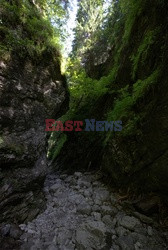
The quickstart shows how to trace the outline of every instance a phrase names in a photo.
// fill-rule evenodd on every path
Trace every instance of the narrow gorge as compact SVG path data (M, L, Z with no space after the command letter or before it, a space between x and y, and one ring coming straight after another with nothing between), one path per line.
M168 248L168 93L167 63L168 59L168 4L166 0L147 1L143 0L82 0L76 1L52 0L1 0L0 5L0 213L0 249L5 250L134 250L164 250Z

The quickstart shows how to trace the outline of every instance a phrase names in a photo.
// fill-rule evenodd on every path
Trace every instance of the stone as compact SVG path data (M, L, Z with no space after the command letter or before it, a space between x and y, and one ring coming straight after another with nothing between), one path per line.
M12 224L10 230L10 237L14 238L15 239L19 239L22 233L22 232L18 225L14 224Z
M106 201L101 201L101 206L96 205L94 202L95 197L100 189L104 192L107 188L106 187L102 188L100 184L96 189L91 186L90 188L82 187L78 190L75 190L75 185L78 186L77 183L72 187L70 182L59 181L61 177L50 177L47 179L51 181L45 181L45 187L51 188L54 185L59 184L60 186L61 192L57 191L57 195L55 197L55 192L50 192L50 197L47 201L46 210L38 215L34 220L25 224L21 224L20 227L24 232L20 238L22 245L21 250L30 250L32 246L36 249L45 250L52 250L56 249L65 250L91 250L95 249L97 250L108 249L117 250L124 249L145 250L149 249L160 250L165 249L166 243L160 236L160 232L153 228L142 223L135 217L128 215L124 207L121 206L120 211L111 202L111 200L106 197ZM93 202L90 197L85 197L80 193L81 189L83 192L88 189L92 190ZM83 173L80 179L84 181L86 177L91 180ZM129 214L134 214L130 207ZM149 237L149 234L152 229L153 235ZM70 176L69 180L73 180L74 176ZM50 206L53 201L55 206ZM90 201L94 205L90 206ZM45 197L49 197L47 193Z
M87 214L87 215L91 214L91 206L85 203L82 204L82 203L78 205L77 208L77 212L81 213L82 214Z
M159 210L160 198L157 196L149 196L145 198L135 204L135 207L144 214L146 215L150 215L154 212L158 212Z
M100 210L100 206L95 204L95 205L92 206L92 211L95 212L100 212L101 208Z
M140 242L137 242L134 244L135 250L139 250L142 249L142 246Z
M116 242L118 243L116 244L120 246L122 250L134 250L134 243L133 239L129 236L122 236L118 238Z
M147 228L147 232L149 236L152 236L153 234L153 230L151 226L148 226Z
M45 202L43 190L44 181L49 169L48 166L46 152L47 144L47 134L45 130L45 119L52 117L54 119L61 116L66 110L68 106L68 92L66 88L66 79L61 73L59 60L59 56L54 55L46 49L39 56L38 63L34 63L34 56L25 56L21 58L18 52L13 48L11 53L9 52L9 59L0 58L5 67L0 67L0 98L1 102L0 117L0 129L1 133L0 140L0 164L1 168L0 179L0 212L1 210L0 222L7 221L20 224L35 218L36 216L30 218L29 214L36 209L45 210ZM24 40L29 39L28 33L24 32ZM39 15L36 15L37 21L41 20ZM24 23L21 30L25 30ZM10 23L8 29L12 27ZM32 194L30 197L30 191Z
M78 181L78 185L81 189L81 187L85 187L89 188L91 185L92 184L88 181L79 179Z
M74 175L75 177L80 178L82 175L82 173L80 172L75 172Z
M103 215L109 215L114 216L117 212L118 211L115 207L103 205L102 207L101 205L101 208Z
M103 222L89 222L89 220L87 224L82 224L80 228L77 230L76 235L76 244L79 250L80 249L84 249L88 250L95 249L102 249L105 245L105 236L106 230Z
M111 216L110 215L106 215L102 217L102 221L108 226L112 226L113 224L113 220Z
M112 236L112 240L114 240L118 237L115 235L114 235Z
M134 217L129 216L125 216L121 218L118 222L120 225L130 230L134 230L136 226L140 224L140 221Z
M116 204L117 200L117 198L113 195L111 193L110 198L111 202L113 205Z
M133 212L133 215L143 222L149 224L153 224L154 223L152 218L149 217L138 212Z
M102 204L101 200L97 199L95 199L94 203L96 204L94 205L101 206Z
M55 192L56 192L61 188L61 184L57 183L58 184L55 184L50 187L50 191Z
M2 236L6 236L9 235L11 227L11 225L9 224L5 224L7 225L3 225L0 227L0 231L2 235Z
M117 234L119 237L127 235L129 231L123 227L119 226L120 227L115 228L115 230Z
M93 212L92 213L93 217L94 215L95 220L100 221L101 221L101 213Z
M91 192L89 190L85 190L84 193L85 198L86 197L90 197L91 196Z
M55 245L51 245L46 249L49 250L58 250L58 249Z
M106 201L110 199L110 195L109 191L108 191L104 189L98 188L99 189L96 188L94 192L95 192L95 200L100 200L102 202Z

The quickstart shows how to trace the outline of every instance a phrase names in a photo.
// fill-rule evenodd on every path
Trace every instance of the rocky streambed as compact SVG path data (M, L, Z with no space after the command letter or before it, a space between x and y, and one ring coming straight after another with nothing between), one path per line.
M107 250L118 250L120 249L127 250L136 249L151 250L168 249L168 245L166 239L166 233L161 231L157 225L152 219L129 209L125 209L118 201L115 194L111 193L108 188L99 180L99 176L90 172L84 173L77 172L72 175L60 174L51 174L47 176L44 187L44 190L47 201L47 207L45 211L37 216L33 221L26 224L21 224L20 227L23 231L21 238L21 249L24 250L71 250L75 249L84 250L98 249Z

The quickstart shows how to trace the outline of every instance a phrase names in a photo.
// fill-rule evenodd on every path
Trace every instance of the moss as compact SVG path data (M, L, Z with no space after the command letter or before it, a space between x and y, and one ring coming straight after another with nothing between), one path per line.
M6 145L9 150L17 155L22 155L24 152L24 146L23 145L13 144L15 143L11 144L13 143Z
M132 73L132 77L134 80L139 66L141 64L144 68L145 66L145 65L148 53L151 46L154 43L156 34L158 33L158 29L157 29L150 31L152 30L147 31L145 35L144 36L143 40L136 52L136 53L131 56L132 65L133 65Z
M150 76L143 80L138 80L133 86L133 96L134 102L135 102L140 98L145 95L146 92L149 91L152 86L158 82L158 78L160 74L160 70L159 68L153 72Z
M138 131L136 125L143 119L144 115L143 113L139 113L137 114L134 109L135 106L139 100L140 99L144 97L157 82L158 84L158 78L160 73L160 69L156 69L150 76L143 80L139 80L135 83L133 85L133 90L130 94L129 90L128 92L129 86L128 84L125 88L123 88L119 91L118 92L120 95L118 99L115 102L113 109L108 112L107 115L107 119L110 121L122 120L124 123L124 127L122 132L121 135L125 135L124 136L133 134L137 134L141 131Z
M49 143L49 147L47 157L50 159L55 160L56 158L59 154L63 146L67 139L67 135L63 134L65 133L57 132L53 132L50 138Z
M40 10L33 5L31 5L29 1L26 1L18 3L17 1L7 2L2 0L1 7L0 32L1 30L0 43L0 54L2 58L7 53L16 51L20 57L24 57L28 55L34 58L41 55L43 51L51 49L52 50L57 49L59 52L60 48L59 41L59 36L54 29L49 21L40 11Z
M125 16L125 30L123 38L123 42L126 43L129 41L132 29L136 19L141 14L143 9L143 5L145 4L145 0L144 2L139 0L140 1L130 0L123 0L125 1L120 1L121 9L123 13Z
M2 137L0 135L0 148L2 148L4 144L4 141Z

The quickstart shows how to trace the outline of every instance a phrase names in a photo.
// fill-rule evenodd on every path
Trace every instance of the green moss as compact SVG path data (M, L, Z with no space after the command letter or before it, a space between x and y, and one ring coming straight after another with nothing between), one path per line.
M119 91L120 95L118 99L115 102L113 109L108 112L107 115L107 119L110 121L122 120L124 122L123 127L124 125L123 130L121 134L127 136L125 135L135 134L139 133L136 126L138 122L140 122L143 118L143 113L139 114L135 112L134 108L137 103L139 99L143 98L153 86L154 85L158 82L158 78L160 73L160 69L156 69L150 76L143 80L138 80L133 86L133 91L130 93L128 90L128 85L124 88L123 88Z
M2 0L1 7L1 13L2 11L0 22L0 31L2 35L2 39L0 39L0 55L2 56L9 52L16 51L22 57L28 54L30 56L34 58L41 55L43 51L47 50L51 48L51 50L55 48L58 50L60 49L59 40L59 36L56 31L52 26L48 19L40 12L40 10L33 5L31 5L29 1L19 2L15 1L9 2Z
M149 90L150 90L151 87L158 82L158 78L160 74L160 70L158 69L156 70L147 78L143 80L138 80L133 86L133 99L135 103L139 98L140 98L145 95L145 93Z
M128 117L131 111L131 109L133 105L133 99L131 95L128 91L128 85L124 88L123 88L119 91L120 95L119 99L116 100L113 110L109 111L107 115L107 119L110 121L114 121L123 119L124 117Z
M56 158L59 154L63 146L67 139L67 135L61 132L53 132L50 138L49 143L49 147L47 157L50 159L55 160Z
M131 56L131 60L133 65L132 76L133 79L135 79L135 76L137 72L138 68L140 64L145 67L145 65L148 53L151 46L154 43L156 34L157 34L158 30L154 30L152 31L147 31L147 32L144 36L144 38L142 42L134 55Z
M123 13L125 16L125 30L123 38L124 43L127 43L129 40L133 26L135 22L135 20L141 13L143 9L143 5L145 4L145 0L144 2L139 0L140 1L130 0L122 0L124 1L120 1L121 9Z
M0 135L0 148L2 148L4 143L4 141L2 137Z
M11 143L13 144L7 144L6 146L9 150L17 155L22 155L24 152L24 146L22 145Z

